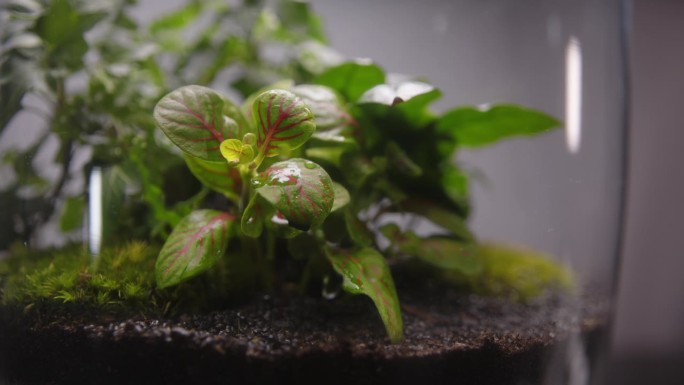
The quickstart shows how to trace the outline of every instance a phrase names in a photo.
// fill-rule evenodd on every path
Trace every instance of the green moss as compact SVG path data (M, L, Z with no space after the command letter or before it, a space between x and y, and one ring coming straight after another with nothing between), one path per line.
M63 308L67 305L113 312L152 314L170 313L184 311L199 311L214 308L228 302L240 301L250 292L251 275L250 260L243 258L224 258L217 269L171 289L161 290L156 287L154 275L154 265L160 247L137 241L104 249L95 262L82 245L73 245L59 250L29 251L22 247L14 247L9 257L0 262L0 296L2 304L27 308Z
M447 279L453 282L464 285L474 292L480 294L494 296L504 296L525 301L551 290L572 293L575 288L575 279L570 269L545 255L532 250L501 245L489 244L480 244L477 249L477 254L483 269L477 274L466 276L456 273L446 273Z

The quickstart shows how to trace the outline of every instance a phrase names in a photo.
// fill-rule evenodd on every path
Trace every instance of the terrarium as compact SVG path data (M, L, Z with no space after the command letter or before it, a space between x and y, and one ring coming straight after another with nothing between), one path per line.
M625 43L623 2L461 1L151 1L12 0L0 8L2 48L0 55L0 207L0 379L14 383L346 383L599 384L606 351L620 237L624 188Z

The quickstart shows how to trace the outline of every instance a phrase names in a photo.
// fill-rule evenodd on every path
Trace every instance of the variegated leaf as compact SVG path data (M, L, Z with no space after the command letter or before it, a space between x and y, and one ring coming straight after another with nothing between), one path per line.
M307 230L312 226L320 225L331 211L335 197L332 180L324 169L315 163L301 158L294 158L287 161L275 163L261 174L262 186L258 188L257 192L275 207L288 223L292 227L303 230Z
M230 167L225 161L217 162L211 162L187 155L184 158L192 174L203 184L213 190L223 194L236 202L239 200L239 195L242 188L242 182L240 178L239 171L235 168Z
M253 115L257 128L257 143L258 153L263 156L272 157L299 147L310 138L316 128L313 113L300 98L288 91L282 90L269 90L258 96L253 104Z
M228 213L214 210L195 210L180 221L171 234L162 248L156 262L155 271L157 285L162 288L178 284L200 273L215 264L224 253L228 245L229 229L235 218Z
M372 248L365 248L353 253L328 254L328 258L336 272L343 276L343 289L353 294L364 294L372 299L385 326L388 335L393 344L401 341L403 337L403 325L399 303L391 273L385 259L379 252Z
M158 125L171 141L186 153L204 160L213 161L223 161L219 150L221 142L227 139L235 138L240 139L248 131L248 127L238 108L218 93L208 88L195 85L190 85L175 90L163 97L154 108L154 117Z

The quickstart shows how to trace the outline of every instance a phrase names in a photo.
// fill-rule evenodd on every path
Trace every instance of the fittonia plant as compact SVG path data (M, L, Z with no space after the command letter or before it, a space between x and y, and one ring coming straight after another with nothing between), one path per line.
M250 258L260 260L267 287L274 273L272 263L276 253L293 258L310 258L310 264L322 264L342 277L344 291L366 295L373 300L391 341L402 340L402 321L399 302L387 260L407 255L453 274L468 277L488 274L491 249L477 243L465 223L468 213L467 178L453 162L455 150L460 146L482 146L510 136L536 134L553 128L558 122L545 114L511 105L501 105L483 109L468 107L455 108L442 115L434 115L427 106L441 95L439 91L426 83L385 84L385 73L374 64L346 63L323 72L313 85L293 85L287 81L247 99L244 110L213 89L193 85L182 87L161 98L153 113L160 130L181 150L190 170L203 184L226 197L230 203L221 210L211 207L194 211L179 222L166 241L156 263L157 285L162 288L178 284L208 269L221 258ZM418 218L431 222L437 230L430 236L420 236L405 226L406 218ZM287 250L275 250L276 238L287 239ZM238 242L241 253L225 253L231 242Z

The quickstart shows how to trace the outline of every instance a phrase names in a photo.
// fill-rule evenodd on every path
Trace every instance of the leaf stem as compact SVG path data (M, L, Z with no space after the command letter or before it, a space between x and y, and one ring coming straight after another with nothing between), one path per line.
M239 165L239 172L242 182L242 189L238 208L240 216L244 213L244 211L248 205L252 194L252 180L255 174L254 169L248 165Z

